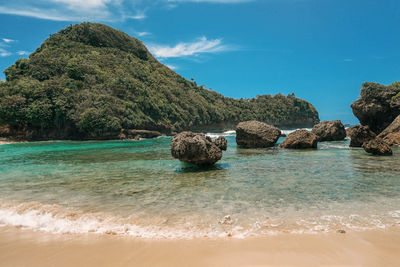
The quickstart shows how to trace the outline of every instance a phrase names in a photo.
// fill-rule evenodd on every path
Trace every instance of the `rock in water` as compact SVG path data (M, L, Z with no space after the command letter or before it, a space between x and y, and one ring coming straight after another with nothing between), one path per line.
M400 145L400 115L396 117L396 118L387 128L378 135L378 137L382 138L387 144L391 146L394 145Z
M343 140L346 136L346 131L344 126L339 119L334 121L324 121L315 125L312 130L312 132L318 136L320 142L321 141L338 141Z
M248 148L262 148L271 147L275 145L281 134L281 131L275 127L262 122L256 121L245 121L247 122L242 122L237 125L236 130L236 141L238 145Z
M350 147L362 147L363 143L367 142L375 138L376 134L370 130L368 126L365 126L357 125L352 127L347 130L348 135L351 139L350 143Z
M227 141L223 136L219 137L213 142L211 138L204 135L200 133L186 132L182 132L174 136L171 142L171 153L173 157L178 159L181 161L195 164L199 166L208 166L212 165L216 162L222 158L222 150L226 150L227 145Z
M315 134L310 131L304 130L296 130L296 131L289 134L284 141L279 147L282 148L303 149L312 148L317 148L318 138Z
M216 146L220 148L222 150L226 151L227 149L227 141L225 137L221 136L219 136L214 142Z
M393 154L391 149L389 145L380 138L376 138L374 139L364 143L362 146L366 152L375 155L389 156Z
M383 139L388 145L393 146L400 146L400 132L393 132L395 133L390 133L386 135Z
M391 85L387 86L376 83L363 83L361 90L361 98L351 104L351 107L355 116L359 119L361 125L369 126L372 131L378 134L386 128L400 113L400 82L396 82Z

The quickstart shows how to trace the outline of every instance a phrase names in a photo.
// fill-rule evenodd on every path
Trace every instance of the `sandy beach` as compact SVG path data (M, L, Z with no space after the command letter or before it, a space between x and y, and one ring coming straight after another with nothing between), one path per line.
M168 240L160 241L135 239L123 237L91 235L59 235L36 232L8 227L2 227L0 231L0 266L7 266L399 266L400 231L396 228L391 229L349 233L312 234L283 234L260 238L239 240L235 239L213 240L202 239L190 240Z

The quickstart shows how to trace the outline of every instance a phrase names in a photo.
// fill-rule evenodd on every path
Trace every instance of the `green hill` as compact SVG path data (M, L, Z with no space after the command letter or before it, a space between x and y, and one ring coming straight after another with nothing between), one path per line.
M136 129L157 130L165 134L185 130L221 130L233 127L237 122L253 119L263 121L281 127L310 127L319 120L317 111L311 104L292 95L284 96L279 94L274 96L265 95L252 99L243 99L239 100L225 97L218 93L200 87L194 82L188 81L156 60L149 52L142 42L122 32L101 24L83 23L68 27L51 36L27 59L20 59L13 65L5 70L6 81L0 81L0 126L7 128L8 135L15 138L39 140L56 139L102 139L117 138L123 129Z

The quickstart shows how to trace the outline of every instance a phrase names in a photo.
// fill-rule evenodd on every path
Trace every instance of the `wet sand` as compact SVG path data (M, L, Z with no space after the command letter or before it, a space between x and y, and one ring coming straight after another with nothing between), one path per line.
M231 239L217 240L141 240L115 236L81 235L59 235L36 232L8 227L1 227L0 232L0 266L400 266L400 232L398 228L382 230L349 233L309 234L283 234L259 238L240 240Z

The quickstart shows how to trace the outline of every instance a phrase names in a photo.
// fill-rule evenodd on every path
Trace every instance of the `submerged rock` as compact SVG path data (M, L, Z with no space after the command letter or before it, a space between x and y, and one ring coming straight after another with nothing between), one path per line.
M275 127L262 122L256 121L245 121L247 122L242 122L237 125L236 130L236 141L238 145L248 148L262 148L271 147L275 145L281 134L281 131Z
M173 157L178 159L181 161L195 164L199 166L208 166L212 165L216 162L222 158L222 150L226 150L227 146L227 142L225 137L220 136L214 141L209 137L201 133L186 132L182 132L174 136L171 142L171 153Z
M339 141L345 139L346 135L346 131L344 126L339 119L334 121L324 121L315 125L312 130L312 132L318 136L319 141Z
M374 139L364 143L362 146L366 152L375 155L389 156L393 154L392 150L389 145L380 138L376 138Z
M318 139L317 135L316 135L310 131L304 130L296 130L296 131L289 134L284 141L279 147L282 148L303 149L312 148L317 148L318 140Z
M348 129L347 132L348 135L351 139L349 147L362 147L363 144L375 138L376 134L370 130L368 126L365 126L357 125Z

